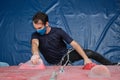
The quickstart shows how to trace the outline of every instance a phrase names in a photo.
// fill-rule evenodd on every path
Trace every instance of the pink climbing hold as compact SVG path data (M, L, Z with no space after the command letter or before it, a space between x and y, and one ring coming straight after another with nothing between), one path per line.
M43 70L46 69L46 68L42 60L39 61L39 63L34 65L35 64L31 64L33 63L29 60L30 61L25 62L27 63L20 64L19 70L20 69L39 69Z
M105 66L103 65L97 65L91 69L88 75L88 77L95 78L107 78L111 76L109 69Z

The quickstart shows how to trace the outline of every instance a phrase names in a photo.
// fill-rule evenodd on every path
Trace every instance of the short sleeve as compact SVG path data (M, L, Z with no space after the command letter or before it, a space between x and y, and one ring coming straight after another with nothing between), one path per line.
M63 40L69 44L74 40L65 32L65 31L60 28L60 33L59 31L60 36L64 39Z
M32 39L39 39L37 32L34 32L31 37L31 41L32 43Z
M37 32L34 32L32 35L31 39L38 39L38 35Z

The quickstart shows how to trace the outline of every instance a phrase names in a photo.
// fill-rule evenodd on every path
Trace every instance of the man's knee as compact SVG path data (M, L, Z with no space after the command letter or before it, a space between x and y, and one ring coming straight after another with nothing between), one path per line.
M84 49L84 51L88 57L91 57L95 55L95 52L91 50L87 49Z

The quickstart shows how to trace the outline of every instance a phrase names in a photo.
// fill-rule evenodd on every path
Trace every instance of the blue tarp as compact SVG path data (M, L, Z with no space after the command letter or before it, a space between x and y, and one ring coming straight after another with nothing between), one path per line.
M11 65L17 65L22 62L25 62L30 59L31 55L31 46L30 42L31 34L35 31L32 24L32 16L38 11L42 11L48 14L49 18L49 22L51 26L56 27L60 27L63 29L72 37L84 48L93 50L99 53L104 56L108 59L113 62L120 62L120 0L1 0L0 3L0 62L6 62L10 64Z

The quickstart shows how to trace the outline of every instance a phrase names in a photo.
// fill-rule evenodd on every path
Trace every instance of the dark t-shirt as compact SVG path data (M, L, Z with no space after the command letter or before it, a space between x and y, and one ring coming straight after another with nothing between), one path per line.
M36 32L35 31L32 35L32 39L38 39L39 41L39 49L40 51L48 62L52 64L56 64L59 63L64 54L68 53L67 52L67 49L66 42L69 44L74 40L64 31L60 28L51 27L51 31L47 34L43 35L40 35Z

